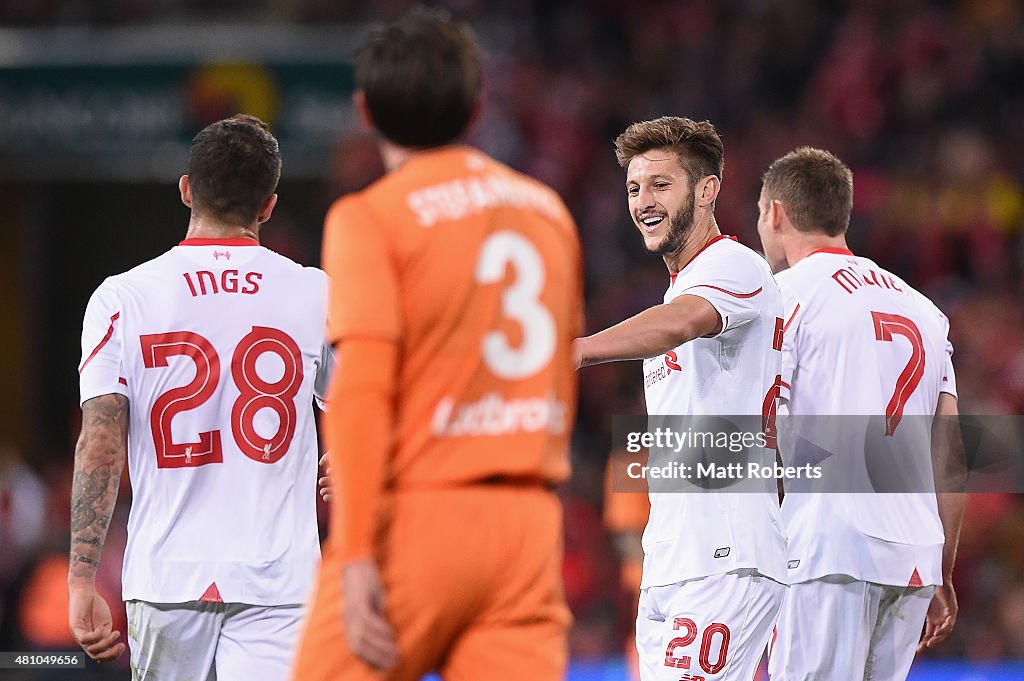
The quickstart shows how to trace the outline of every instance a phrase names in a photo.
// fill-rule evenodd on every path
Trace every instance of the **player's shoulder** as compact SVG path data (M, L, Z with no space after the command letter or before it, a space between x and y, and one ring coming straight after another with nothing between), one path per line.
M122 301L147 296L147 283L166 269L168 261L172 259L171 251L166 251L158 256L138 264L129 269L105 277L93 291L90 297L90 306L107 307L120 307Z
M850 262L843 260L837 261L834 254L813 254L803 258L795 264L775 274L778 281L787 283L808 282L813 281L829 274L838 268L851 263L855 260L851 255Z
M568 210L562 198L555 189L543 182L498 160L485 155L490 168L496 174L501 175L530 189L538 194L544 200L567 214Z
M264 247L263 256L267 262L273 263L272 267L280 274L282 279L289 282L291 288L299 288L308 293L316 291L325 296L328 285L328 276L321 268L301 264L282 254Z
M89 307L103 307L118 306L118 302L121 297L121 291L123 287L123 273L105 277L93 291L90 296L89 303Z
M683 269L684 274L699 278L709 273L717 275L726 275L731 278L767 281L772 280L771 272L766 260L757 252L730 236L721 235L711 240L703 249L697 252Z
M366 200L367 193L370 189L370 186L365 189L348 193L337 198L332 202L328 208L326 215L326 223L330 225L348 216L354 215L360 211L360 204Z
M897 279L897 284L906 291L925 314L940 319L942 324L948 327L948 319L939 306L928 296L917 289L911 286L901 279Z
M883 276L888 281L893 283L896 289L905 293L920 305L937 314L942 315L941 309L925 294L918 289L911 285L904 279L898 275L882 266L872 259L858 255L858 260L862 262L865 266Z
M100 285L97 290L117 290L130 287L135 283L145 279L151 275L162 271L168 267L174 260L173 250L168 250L155 257L138 264L125 271L108 276Z
M860 262L871 262L863 258L857 258L851 254L843 258L837 258L842 254L832 253L815 253L803 258L795 264L774 274L775 279L785 295L797 299L806 301L831 289L821 285L838 270L846 266Z
M423 226L430 226L438 215L457 216L499 206L510 206L565 224L574 225L570 212L556 191L542 182L516 170L476 148L464 145L454 145L424 152L372 184L343 205L359 202L361 197L370 204L376 206L403 204Z
M739 241L736 237L730 235L722 234L713 238L698 255L706 255L713 259L740 259L747 260L752 263L756 263L758 267L766 262L758 252Z
M815 276L811 271L793 266L774 273L774 278L783 295L790 299L799 299L804 297L808 294L813 293L817 288L813 283Z
M326 274L319 267L304 265L287 256L266 247L261 247L265 257L273 262L278 266L282 268L313 279L322 278L326 278Z

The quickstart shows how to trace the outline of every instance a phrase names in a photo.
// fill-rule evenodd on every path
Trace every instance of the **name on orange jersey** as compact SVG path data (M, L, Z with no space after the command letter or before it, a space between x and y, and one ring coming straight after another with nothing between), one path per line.
M450 397L443 398L435 410L432 422L434 435L440 437L477 436L493 436L546 431L553 434L562 434L566 432L567 420L567 407L565 403L557 400L554 396L506 400L497 392L486 394L477 401L458 404Z
M211 271L203 270L192 273L183 273L184 278L193 297L224 293L237 293L249 295L253 295L259 292L259 283L263 276L260 272L246 272L243 277L238 270L228 269L217 274Z
M454 221L500 206L511 206L539 211L552 219L557 219L563 214L559 204L551 194L528 182L493 175L457 179L425 187L409 194L407 198L407 205L416 215L421 227L430 227L440 221Z
M851 267L845 267L838 270L831 275L832 279L848 293L852 294L858 289L865 286L876 286L901 292L904 290L897 284L897 280L892 275L880 273L875 270L868 270L866 274L858 271Z

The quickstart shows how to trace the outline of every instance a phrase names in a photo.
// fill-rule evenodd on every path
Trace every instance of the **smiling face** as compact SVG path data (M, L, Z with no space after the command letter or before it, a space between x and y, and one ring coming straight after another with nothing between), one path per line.
M666 149L654 149L631 158L627 168L626 185L630 214L642 237L648 252L663 256L674 254L681 250L694 225L694 197L691 180L674 152Z

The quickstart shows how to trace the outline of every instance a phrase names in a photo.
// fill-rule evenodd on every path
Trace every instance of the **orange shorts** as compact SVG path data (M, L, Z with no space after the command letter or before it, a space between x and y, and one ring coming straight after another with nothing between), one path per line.
M391 520L380 547L378 559L387 595L388 617L397 634L400 656L399 665L389 673L377 672L350 653L343 630L341 566L327 547L316 592L307 616L292 676L295 681L413 681L435 670L446 681L554 681L564 679L567 662L567 635L571 620L561 585L562 516L559 498L542 487L495 483L438 489L405 490L389 498Z

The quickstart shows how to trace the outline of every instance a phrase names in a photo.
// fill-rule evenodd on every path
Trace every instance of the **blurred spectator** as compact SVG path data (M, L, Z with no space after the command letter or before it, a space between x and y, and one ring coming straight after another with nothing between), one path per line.
M4 547L0 554L0 585L6 585L16 576L24 562L36 552L42 544L47 516L46 510L47 491L35 472L24 463L19 452L11 445L0 443L0 546Z

